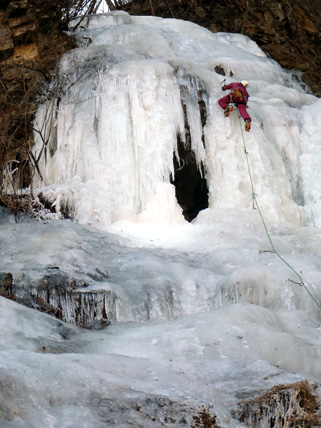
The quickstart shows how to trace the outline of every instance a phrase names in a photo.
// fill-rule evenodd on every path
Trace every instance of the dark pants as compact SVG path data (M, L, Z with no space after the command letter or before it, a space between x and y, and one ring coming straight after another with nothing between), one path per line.
M248 115L245 104L237 103L236 106L238 109L241 116L244 120L244 121L248 119L251 121L251 117ZM223 110L225 110L227 106L231 103L231 101L228 95L227 95L218 100L218 103Z

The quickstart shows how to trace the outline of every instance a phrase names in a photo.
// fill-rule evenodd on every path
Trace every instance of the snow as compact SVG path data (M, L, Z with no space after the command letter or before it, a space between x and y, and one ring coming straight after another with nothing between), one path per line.
M114 299L113 323L104 330L84 330L0 297L0 364L0 424L2 428L75 427L86 428L142 426L147 427L192 426L192 416L204 406L217 415L220 426L232 428L245 426L231 416L241 400L251 398L277 385L306 379L321 384L321 310L286 263L270 252L270 243L258 211L254 210L249 175L243 145L246 144L256 196L275 248L300 275L317 302L321 302L321 238L320 151L320 100L306 92L293 77L265 55L253 41L239 34L212 33L192 23L154 17L133 17L121 12L97 15L82 22L78 32L80 47L64 55L60 64L62 88L58 98L40 107L35 124L37 141L34 153L46 152L38 162L42 177L35 177L35 194L44 194L56 207L57 214L43 213L41 220L16 219L2 208L0 212L0 272L12 272L15 283L30 290L53 267L88 285L86 291L110 291ZM177 153L177 135L185 139L184 102L193 146L198 165L204 164L209 191L209 208L201 212L191 224L184 220L169 177L174 173L173 154ZM227 120L218 105L223 77L214 71L215 65L224 68L228 82L246 79L250 84L249 112L252 117L252 128L249 134L242 132L243 124L234 112ZM206 125L202 128L198 103L200 90L207 110ZM68 205L74 218L62 220L60 211Z

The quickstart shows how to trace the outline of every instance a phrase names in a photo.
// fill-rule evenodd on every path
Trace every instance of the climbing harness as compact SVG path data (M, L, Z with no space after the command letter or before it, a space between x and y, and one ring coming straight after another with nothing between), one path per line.
M258 253L261 254L268 252L273 253L286 265L292 270L297 277L298 277L299 281L294 281L290 279L287 280L291 282L297 284L305 289L309 295L319 308L321 310L321 305L306 286L300 274L281 256L275 248L263 216L256 197L252 177L250 166L248 153L245 142L242 126L241 122L240 115L238 115L243 143L243 149L246 157L247 165L250 181L252 193L253 205L253 209L257 209L259 214L267 236L271 246L272 250L262 250Z

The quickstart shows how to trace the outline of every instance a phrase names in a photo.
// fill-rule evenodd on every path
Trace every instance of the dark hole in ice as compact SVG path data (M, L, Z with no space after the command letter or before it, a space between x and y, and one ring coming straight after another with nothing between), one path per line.
M171 181L175 186L175 191L177 200L183 211L182 212L185 219L190 222L195 219L201 210L208 208L208 188L206 180L204 177L205 173L203 165L198 169L195 156L188 146L182 142L178 136L178 152L180 160L180 165L174 153L174 159L173 159L175 171L174 177Z
M173 157L174 171L175 169L174 177L171 177L171 183L175 185L176 198L183 211L182 212L185 219L190 222L197 217L200 211L208 208L208 188L205 176L205 169L203 164L198 164L195 157L195 154L192 149L192 145L190 127L188 121L187 109L186 104L182 98L182 107L184 116L185 128L185 135L182 137L179 133L177 136L177 154L174 153ZM197 93L200 122L202 130L202 141L205 148L205 142L204 129L206 125L207 113L207 109L206 104L203 98L203 93L200 89ZM186 88L181 87L181 93L188 92Z

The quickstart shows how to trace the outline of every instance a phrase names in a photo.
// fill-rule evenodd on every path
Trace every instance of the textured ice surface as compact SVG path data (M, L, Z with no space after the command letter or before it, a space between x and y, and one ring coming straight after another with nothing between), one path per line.
M6 223L0 225L2 241L0 270L11 271L16 279L23 271L25 280L38 277L48 264L58 266L76 277L90 279L97 270L108 272L111 278L107 282L92 281L92 289L113 289L118 296L119 320L101 331L85 331L0 297L1 330L0 335L1 426L5 428L54 426L92 428L110 426L184 426L183 417L190 425L193 417L204 406L217 415L221 427L239 427L243 426L231 417L230 411L237 409L237 403L261 393L275 385L294 382L305 378L320 383L320 312L300 287L287 282L288 273L272 255L257 255L262 239L256 221L249 216L253 223L243 224L244 235L232 233L229 222L212 220L214 225L187 225L180 230L174 229L157 237L139 231L140 238L126 238L65 221ZM319 239L307 228L292 231L276 230L274 238L281 242L284 254L306 273L315 286L319 280L320 258ZM243 218L233 222L241 229Z
M253 119L252 130L245 136L258 200L275 246L282 256L298 271L317 300L321 302L320 160L320 101L308 94L248 38L237 34L212 33L191 23L150 17L131 17L124 13L113 13L83 21L78 36L81 47L64 55L60 67L64 85L60 100L40 108L35 125L49 141L39 166L43 179L38 181L39 190L55 203L57 210L68 205L77 220L16 221L4 209L0 210L0 272L10 272L17 284L34 285L48 267L54 266L76 279L86 281L90 290L111 290L116 296L116 320L103 331L84 331L0 297L0 428L74 428L192 426L192 415L204 406L217 415L219 425L226 428L243 427L230 415L240 402L264 392L275 385L307 379L320 385L321 311L302 286L288 280L297 281L295 273L271 252L259 254L259 250L270 250L270 244L257 210L252 210L252 198L238 115L226 119L217 104L223 77L214 71L215 66L224 67L228 81L245 79L250 82L249 111ZM185 106L196 158L205 165L211 206L190 223L184 222L170 179L178 134L184 138L185 126L182 102ZM200 90L207 109L206 127L202 130L198 103ZM43 148L38 139L35 155Z
M165 232L143 225L138 229L131 223L121 232L113 234L64 220L56 220L13 223L7 215L1 225L1 254L0 271L11 271L16 280L32 283L50 266L55 266L75 277L91 282L90 290L112 290L117 296L118 321L100 331L85 331L0 297L1 330L0 335L1 427L42 427L44 423L54 427L78 426L82 428L141 425L145 427L184 426L183 419L191 425L193 416L204 406L217 415L222 427L242 427L231 415L241 401L262 393L275 385L308 379L320 384L320 311L302 288L288 281L293 275L271 254L257 254L266 242L254 211L242 216L219 216L200 220L197 224L169 227ZM313 228L296 228L274 227L273 237L283 255L302 271L315 295L320 299L320 237ZM98 272L108 273L109 279L102 282L93 279Z
M318 195L312 189L316 187L317 177L305 178L304 171L310 169L320 156L319 152L302 158L302 148L309 144L309 136L318 122L304 117L318 111L316 98L305 93L298 83L275 62L267 58L253 41L239 34L213 33L192 23L171 19L135 17L117 13L84 20L81 25L77 36L88 44L64 54L60 64L60 78L63 83L59 101L54 100L40 108L36 122L38 143L35 149L36 156L42 151L44 141L48 141L39 164L42 177L35 182L55 205L57 210L68 204L79 223L105 228L117 221L125 219L143 223L161 220L176 224L182 221L181 209L177 203L170 179L174 172L173 153L177 153L177 136L185 141L186 125L190 131L192 149L199 164L203 164L208 185L210 209L248 209L251 205L248 173L244 155L240 123L236 113L226 120L216 101L222 96L221 85L223 76L214 71L216 65L225 70L227 82L247 79L250 83L249 112L253 119L251 132L245 136L250 158L255 190L262 206L271 218L296 224L307 222L320 225L320 213L313 203L318 201ZM206 122L202 128L199 101L205 104Z

